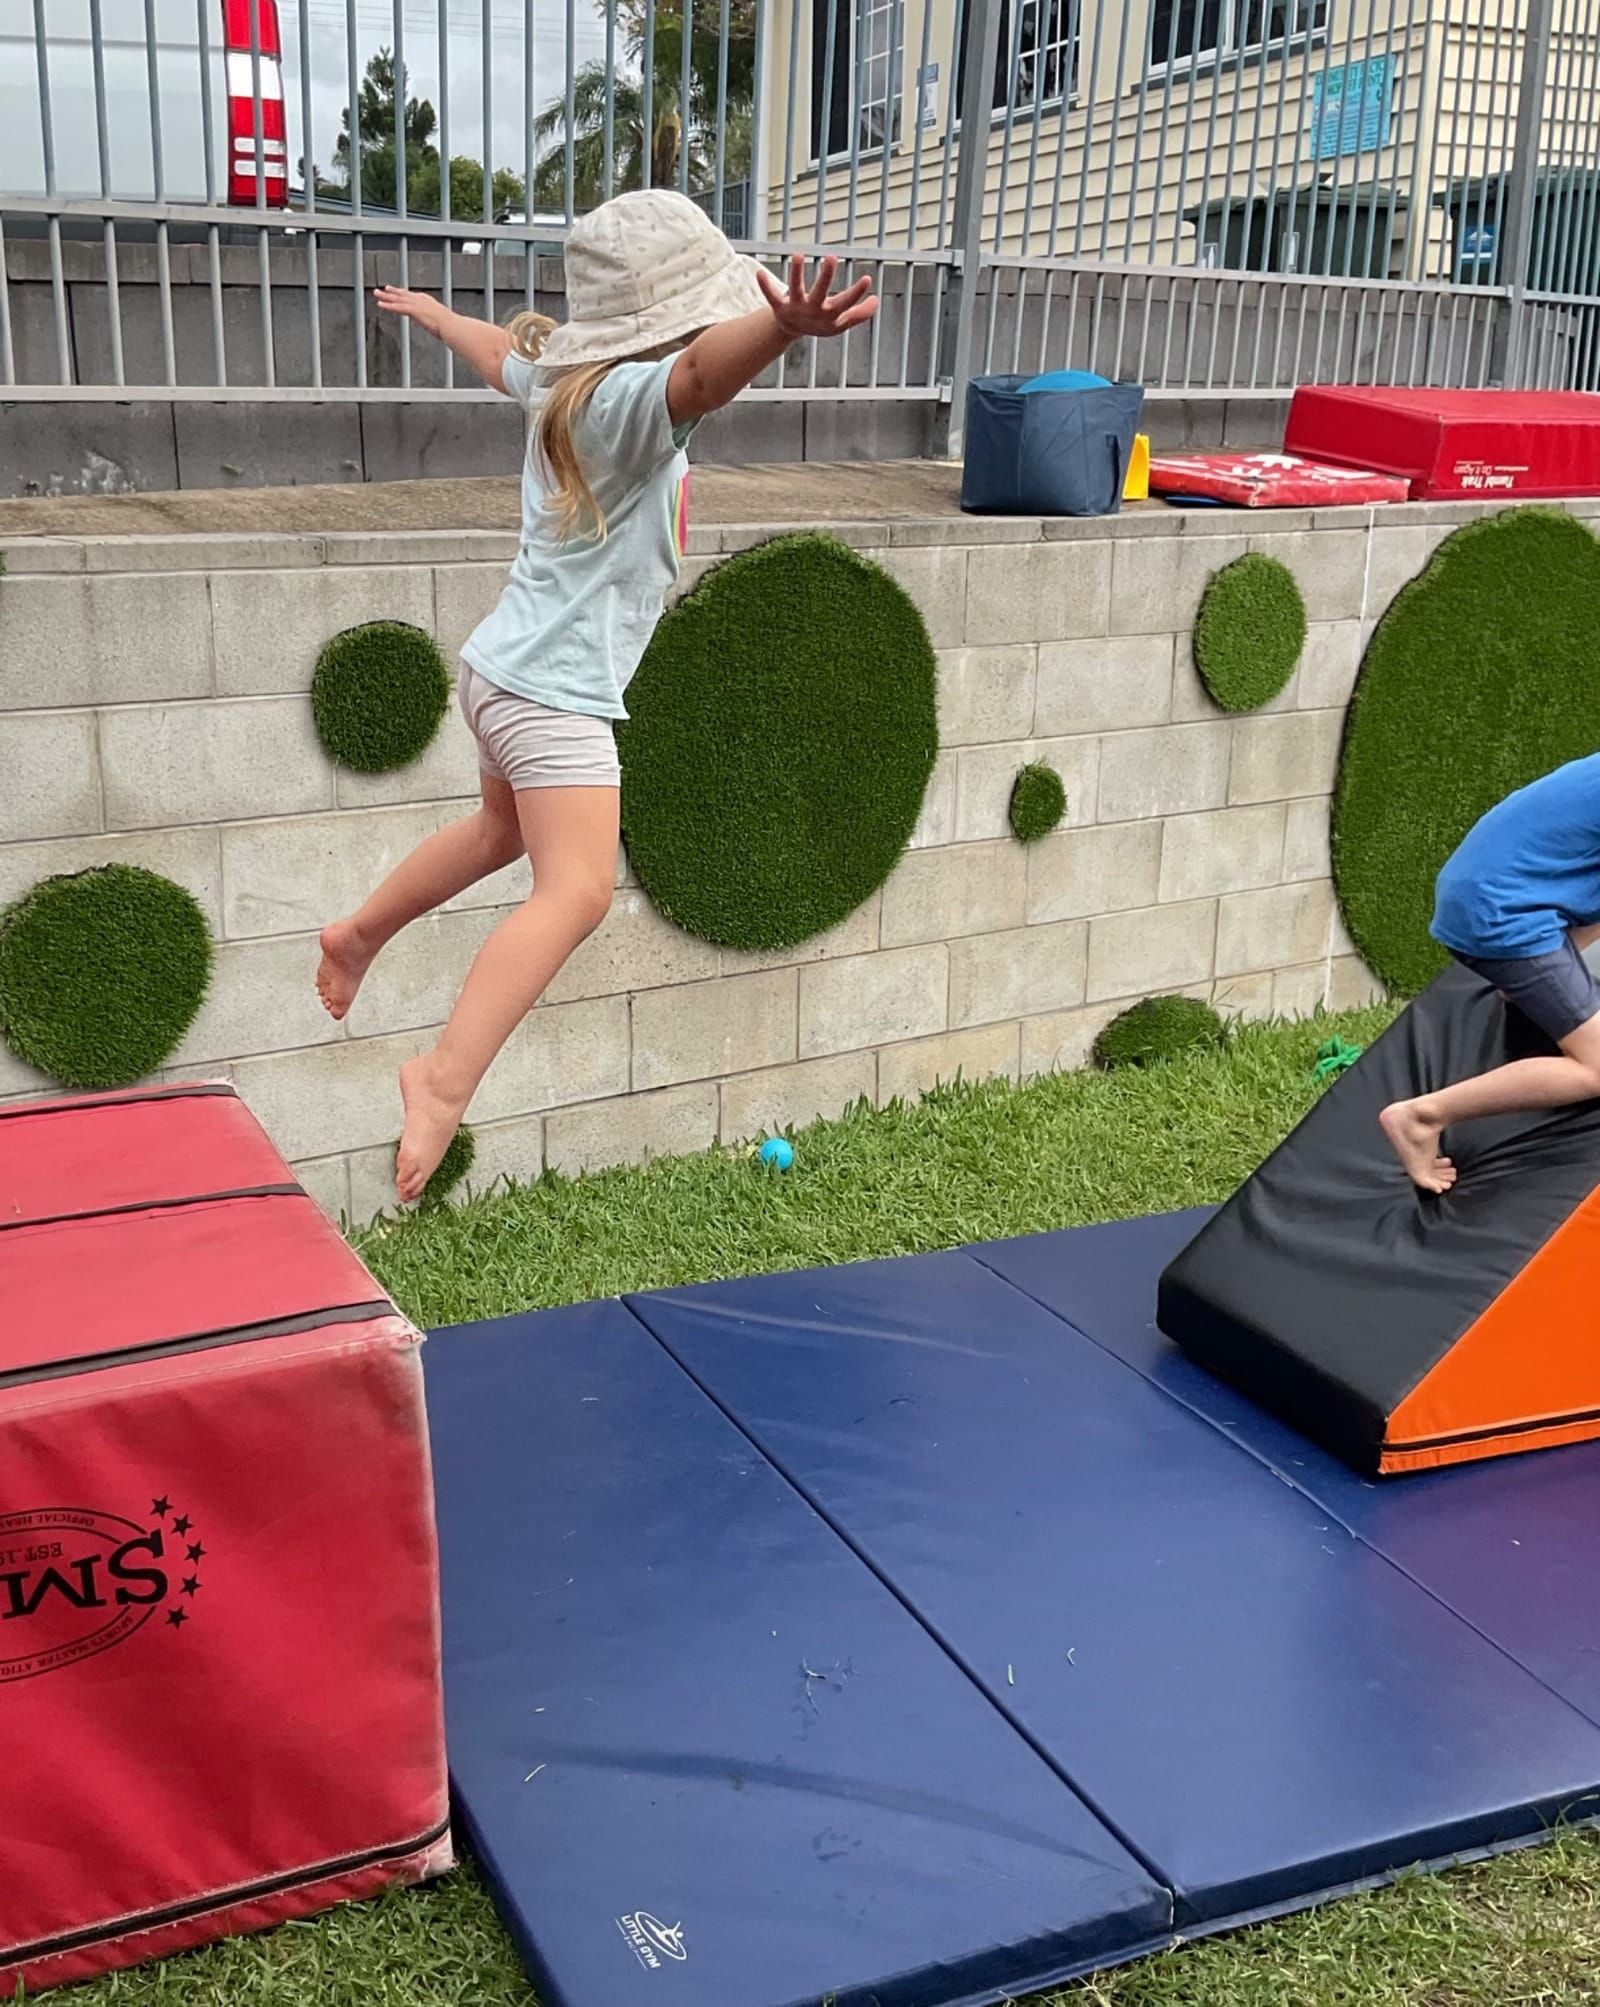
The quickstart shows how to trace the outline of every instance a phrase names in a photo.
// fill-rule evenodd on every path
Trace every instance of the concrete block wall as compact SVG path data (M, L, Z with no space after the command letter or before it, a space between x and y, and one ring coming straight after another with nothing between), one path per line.
M1274 516L1138 512L1104 522L858 523L835 527L899 578L921 607L940 656L942 748L913 846L884 888L829 936L782 955L735 955L682 935L660 918L619 858L615 906L493 1068L474 1108L481 1182L685 1152L965 1078L1077 1067L1112 1014L1153 991L1183 990L1246 1016L1355 1004L1374 990L1338 919L1329 873L1328 810L1344 711L1370 625L1454 522L1480 510L1464 505ZM416 621L452 652L497 592L515 540L493 533L21 540L6 550L0 628L0 903L48 875L120 858L166 873L194 891L218 940L214 988L167 1075L232 1077L327 1206L362 1219L386 1204L399 1111L395 1072L442 1020L473 950L525 886L525 866L499 873L399 939L375 967L346 1025L327 1020L312 993L316 930L473 795L474 750L454 711L430 752L402 774L365 778L336 771L315 741L306 693L319 648L339 628L377 616ZM1300 670L1268 712L1230 720L1211 706L1192 667L1189 630L1206 579L1247 547L1279 554L1299 577L1313 623ZM1062 830L1028 850L1010 838L1005 811L1016 769L1039 758L1060 769L1070 804ZM751 527L697 531L683 582L768 532ZM0 1048L0 1098L48 1087Z

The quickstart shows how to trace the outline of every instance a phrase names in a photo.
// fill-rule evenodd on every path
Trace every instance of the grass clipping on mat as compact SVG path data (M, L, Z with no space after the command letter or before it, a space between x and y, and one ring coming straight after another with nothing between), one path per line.
M326 644L316 665L311 692L314 721L319 738L332 760L359 773L382 773L404 767L418 758L433 740L448 708L451 684L443 657L433 638L423 630L402 622L374 621L343 631Z
M1215 703L1228 712L1249 712L1273 700L1285 688L1305 647L1307 624L1304 602L1295 576L1281 560L1252 552L1217 571L1209 581L1199 607L1193 639L1195 665Z
M1021 768L1015 780L1009 806L1010 826L1016 838L1024 844L1037 842L1057 828L1066 814L1067 800L1065 787L1059 774L1045 763L1032 763Z
M137 865L114 864L40 881L0 918L0 1034L17 1057L68 1087L89 1089L121 1087L147 1076L169 1058L191 1024L207 991L213 950L204 914L189 891Z
M1553 510L1519 509L1462 527L1441 546L1425 571L1402 590L1378 626L1367 650L1348 720L1332 819L1333 874L1347 927L1371 970L1402 995L1423 989L1448 959L1429 934L1437 873L1474 823L1506 795L1560 765L1600 749L1600 549L1587 526Z
M686 931L719 945L748 950L784 949L840 923L886 880L913 833L937 751L936 659L923 622L909 596L883 570L829 537L800 533L727 559L662 620L628 695L632 719L621 731L623 829L633 868L660 912Z
M1102 1069L1145 1065L1219 1048L1226 1042L1226 1027L1214 1007L1198 999L1182 996L1163 996L1145 999L1118 1015L1101 1031L1094 1044L1094 1058Z

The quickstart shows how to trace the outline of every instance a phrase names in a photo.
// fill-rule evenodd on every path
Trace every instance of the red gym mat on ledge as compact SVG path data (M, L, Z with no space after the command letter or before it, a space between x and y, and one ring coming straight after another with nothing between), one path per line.
M1306 386L1295 392L1286 431L1285 453L1403 476L1410 482L1410 499L1531 499L1600 494L1600 396L1571 392Z
M436 1550L418 1338L293 1176L230 1087L197 1085L0 1107L0 1641L0 1829L10 1836L0 1927L0 2000L297 1916L449 1865L438 1651Z

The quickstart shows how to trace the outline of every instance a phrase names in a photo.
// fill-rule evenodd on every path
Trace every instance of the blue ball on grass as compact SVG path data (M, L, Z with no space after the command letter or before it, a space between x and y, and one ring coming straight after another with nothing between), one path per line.
M758 1154L762 1164L768 1168L787 1173L794 1161L794 1148L785 1138L768 1138L761 1146Z

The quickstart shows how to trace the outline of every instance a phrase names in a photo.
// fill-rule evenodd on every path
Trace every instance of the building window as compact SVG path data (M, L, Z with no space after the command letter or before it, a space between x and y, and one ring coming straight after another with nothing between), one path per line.
M813 45L812 140L814 157L845 155L854 147L864 152L895 144L900 133L900 101L904 84L902 0L813 0ZM831 76L828 68L830 17L833 46Z
M1025 111L1036 104L1048 105L1071 97L1077 87L1082 0L1021 0L1021 15L1014 15L1012 0L1003 0L991 101L991 109ZM957 118L964 108L966 43L963 39L958 73ZM1014 61L1015 83L1010 82Z
M1326 29L1329 0L1151 0L1148 60L1151 69L1215 59L1316 34Z
M1077 0L1023 0L1017 25L1015 104L1051 103L1072 95L1076 85L1078 46ZM1002 19L1002 62L1010 63L1012 26L1009 19ZM998 82L996 105L1007 102L1003 76ZM1010 15L1010 0L1005 0L1004 14Z

